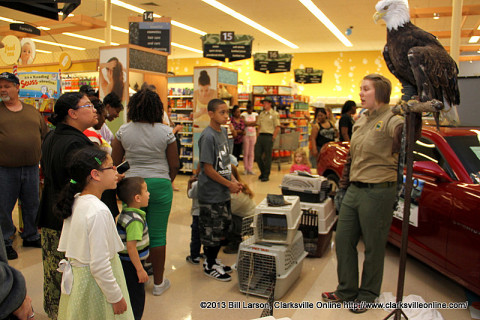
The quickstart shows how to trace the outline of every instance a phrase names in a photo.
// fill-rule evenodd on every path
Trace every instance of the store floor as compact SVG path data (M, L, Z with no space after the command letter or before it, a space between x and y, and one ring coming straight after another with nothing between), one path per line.
M147 295L144 319L186 320L217 319L254 319L260 317L263 309L219 309L207 310L200 307L201 301L228 302L232 301L249 302L265 302L265 299L253 296L247 296L239 291L235 271L231 281L227 283L216 281L204 275L201 266L193 266L184 259L189 253L190 227L191 220L190 209L191 202L186 195L188 176L180 174L174 184L181 190L174 193L173 207L169 222L167 238L167 258L165 276L170 279L171 287L161 296L152 296L152 279L146 287ZM333 242L322 258L306 258L300 277L280 300L286 302L311 302L315 305L316 301L321 301L321 292L334 290L337 284L335 251ZM426 302L462 302L466 300L463 288L434 270L412 258L408 258L404 295L414 294L423 297ZM19 259L10 261L11 265L22 271L27 280L28 294L32 297L37 319L47 319L43 309L43 276L41 250L32 248L22 248L18 235L14 245L19 254ZM274 309L274 318L289 317L296 320L305 319L382 319L389 314L383 310L371 310L363 314L356 315L344 309ZM280 173L275 163L269 182L260 182L256 176L242 176L255 193L255 203L259 202L269 193L281 193L279 188L283 174L288 172L289 164L283 164ZM399 249L388 244L386 253L385 270L382 291L396 293ZM439 310L444 318L460 320L471 319L469 310ZM235 263L237 255L227 255L221 252L219 256L226 265ZM243 172L242 163L239 171Z

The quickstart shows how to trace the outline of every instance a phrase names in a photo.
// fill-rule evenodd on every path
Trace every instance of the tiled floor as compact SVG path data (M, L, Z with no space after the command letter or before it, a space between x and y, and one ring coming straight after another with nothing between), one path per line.
M147 296L144 319L186 320L217 319L254 319L260 317L263 309L219 309L207 310L200 307L202 301L229 302L265 302L265 299L253 296L247 296L239 291L235 271L232 281L225 283L214 280L205 276L200 266L193 266L184 259L189 253L190 225L191 221L190 208L191 201L186 197L186 187L189 176L179 175L175 183L181 190L174 193L173 209L170 216L167 239L167 250L166 275L171 281L171 288L162 295L157 297L152 295L152 280L147 286ZM336 269L336 260L333 241L331 246L322 258L306 258L300 277L280 300L286 302L310 302L314 304L320 300L321 291L334 290L337 284ZM417 260L408 258L404 295L414 294L423 297L425 301L454 302L466 300L463 288ZM43 309L43 273L40 249L22 248L18 236L14 244L20 256L17 260L11 261L11 265L21 270L27 279L28 294L32 297L37 319L47 319ZM296 320L307 319L384 319L388 313L383 310L372 310L356 316L347 310L315 309L274 309L275 318L289 317ZM270 181L265 183L259 182L256 176L242 176L255 192L255 202L259 203L268 193L281 193L279 188L283 174L287 172L289 165L283 164L280 173L274 164ZM388 244L382 292L396 292L399 249ZM460 320L471 319L469 310L439 310L444 318ZM232 264L236 262L236 255L227 255L221 252L220 257L225 264Z

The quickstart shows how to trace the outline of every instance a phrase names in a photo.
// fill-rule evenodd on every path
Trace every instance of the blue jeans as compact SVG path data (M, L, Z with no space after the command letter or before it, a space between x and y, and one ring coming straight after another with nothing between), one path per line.
M37 164L33 166L15 167L12 168L0 166L0 223L4 239L5 245L12 245L11 237L15 234L16 230L12 218L12 212L18 198L21 202L22 216L24 228L21 234L22 239L29 241L37 240L40 238L35 221L37 216L39 205L39 169Z

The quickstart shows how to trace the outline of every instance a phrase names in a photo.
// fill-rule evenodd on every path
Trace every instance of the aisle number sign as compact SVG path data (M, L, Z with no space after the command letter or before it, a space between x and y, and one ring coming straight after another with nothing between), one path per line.
M270 73L274 73L289 72L291 67L292 54L281 54L276 51L270 51L267 53L258 53L254 54L254 70L257 71L266 73L267 71Z
M300 83L308 84L315 83L321 83L323 78L323 70L316 69L312 68L308 67L310 68L300 69L296 69L294 70L295 78L295 82Z
M219 34L207 34L201 37L203 46L203 57L225 62L226 60L233 61L247 59L251 58L252 45L253 37L249 35L237 35L232 31L224 31Z
M60 95L60 80L59 73L53 72L21 72L17 74L20 81L20 89L19 96L25 98L58 99Z
M150 12L145 12L143 17L144 21L136 21L135 17L129 18L129 43L156 50L171 53L171 48L170 44L171 38L171 25L170 18L165 17L159 18L153 18L153 12L150 17Z
M21 46L20 41L16 36L10 35L8 35L3 38L1 42L4 44L4 48L0 50L0 57L5 64L8 65L12 65L16 63L17 63L21 53Z

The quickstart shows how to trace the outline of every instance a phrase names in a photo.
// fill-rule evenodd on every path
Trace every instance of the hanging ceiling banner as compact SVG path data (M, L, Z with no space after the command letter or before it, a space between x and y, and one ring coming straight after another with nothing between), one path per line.
M158 18L153 18L153 21L143 21L143 17L131 17L129 20L129 43L156 50L171 53L171 19L166 17Z
M294 70L295 78L295 82L300 83L308 84L315 83L321 83L322 81L323 74L323 70L316 69L310 68L307 68L303 69L296 69Z
M221 32L225 40L221 40L220 34L207 34L201 37L203 49L203 57L225 62L227 58L230 62L240 60L251 58L252 45L253 37L249 35L238 35L231 32ZM229 35L233 35L233 40L229 40Z
M265 73L268 71L270 73L274 73L289 72L291 67L292 54L279 54L278 51L270 51L267 53L258 53L254 54L254 70Z

